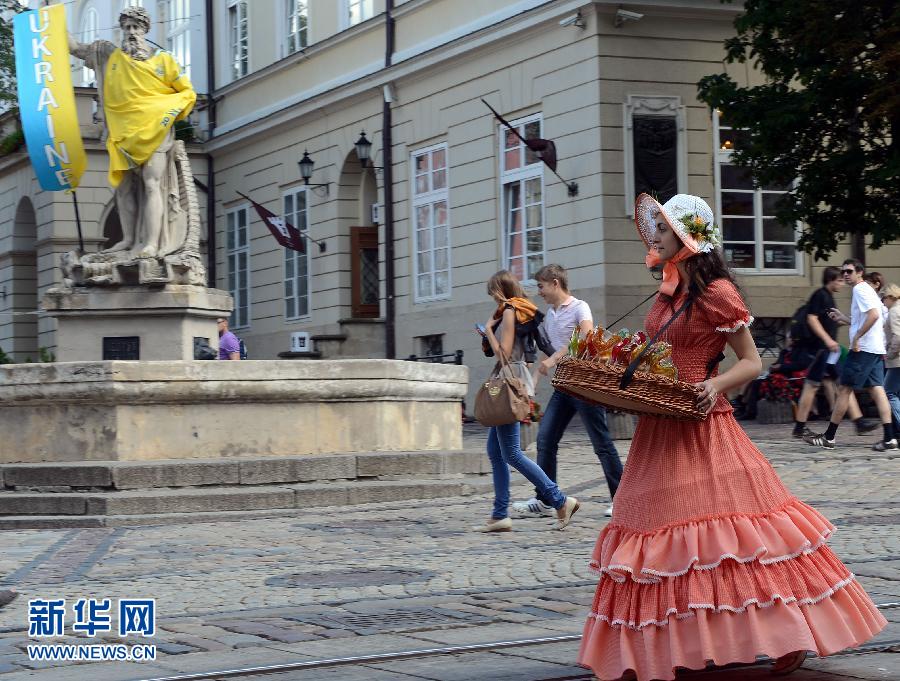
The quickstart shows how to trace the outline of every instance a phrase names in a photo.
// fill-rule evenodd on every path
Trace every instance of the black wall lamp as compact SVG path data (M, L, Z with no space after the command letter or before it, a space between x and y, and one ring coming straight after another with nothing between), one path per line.
M361 131L360 137L355 144L356 153L361 167L364 168L371 167L377 170L383 170L383 167L373 166L375 165L369 166L372 142L367 139L364 131Z
M310 182L314 167L314 161L309 155L306 149L302 158L298 163L300 169L300 173L305 185L311 188L314 192L319 193L315 190L324 188L324 192L319 195L326 196L329 194L329 187L330 183L312 184Z

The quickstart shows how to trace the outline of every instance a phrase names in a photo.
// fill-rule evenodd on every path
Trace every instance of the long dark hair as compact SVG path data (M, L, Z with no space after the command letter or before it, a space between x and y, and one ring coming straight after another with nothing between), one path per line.
M720 249L716 248L706 253L698 253L683 261L687 277L687 295L689 300L698 301L713 281L720 279L725 279L734 285L743 296L734 274L726 262ZM674 307L674 298L661 293L662 299ZM690 316L691 308L686 312Z

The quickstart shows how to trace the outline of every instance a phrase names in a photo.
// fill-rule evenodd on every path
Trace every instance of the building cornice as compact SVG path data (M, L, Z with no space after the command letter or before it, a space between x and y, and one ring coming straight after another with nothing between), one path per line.
M2 157L0 157L0 174L16 169L18 166L27 165L31 162L30 161L27 151L20 152L15 152Z
M719 0L646 0L642 1L616 0L592 0L598 13L615 13L619 8L632 10L647 15L671 17L719 19L725 17L739 15L743 10L743 3L725 4Z

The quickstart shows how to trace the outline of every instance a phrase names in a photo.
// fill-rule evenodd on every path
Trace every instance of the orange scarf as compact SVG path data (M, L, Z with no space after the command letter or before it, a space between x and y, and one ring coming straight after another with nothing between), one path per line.
M669 296L673 296L678 288L680 281L680 274L676 263L686 260L696 253L685 246L674 256L663 265L663 279L659 289L661 293L665 294ZM647 255L645 261L648 268L654 267L660 264L661 261L656 250L651 250Z
M493 316L494 319L501 319L506 305L512 306L516 314L516 322L522 324L526 323L532 320L538 310L537 306L526 298L514 297L504 301L498 307Z

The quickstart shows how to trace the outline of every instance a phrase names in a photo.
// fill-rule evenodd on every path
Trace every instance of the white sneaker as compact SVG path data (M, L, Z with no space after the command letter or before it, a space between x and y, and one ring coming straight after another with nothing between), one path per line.
M543 503L534 496L526 501L520 501L512 503L512 510L520 516L555 516L555 510L550 506Z
M611 506L605 511L605 516L608 517L612 517L613 513L613 505L609 505Z

